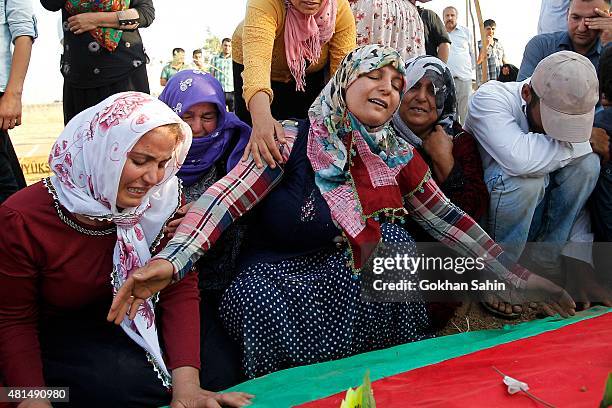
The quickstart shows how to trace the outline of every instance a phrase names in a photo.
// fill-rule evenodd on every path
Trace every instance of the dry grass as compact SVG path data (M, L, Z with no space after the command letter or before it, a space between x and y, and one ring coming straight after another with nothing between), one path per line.
M508 320L497 317L491 314L482 308L478 302L468 301L461 306L443 329L437 333L441 336L462 333L462 332L483 330L498 329L508 325L513 325L537 319L538 314L536 310L529 310L525 304L524 311L520 317L515 320Z
M29 184L36 182L49 174L47 162L51 147L63 129L63 115L61 102L56 104L38 105L25 105L23 108L22 125L14 129L9 132L23 171Z

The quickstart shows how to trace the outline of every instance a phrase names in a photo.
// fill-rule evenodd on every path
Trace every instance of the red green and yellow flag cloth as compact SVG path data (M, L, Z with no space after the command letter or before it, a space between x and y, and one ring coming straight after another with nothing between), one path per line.
M495 330L472 332L436 338L363 354L340 360L285 370L243 383L229 390L256 394L252 407L339 408L348 389L362 383L364 373L369 369L376 406L388 408L412 406L435 407L537 407L536 403L523 393L509 395L500 375L492 368L494 366L507 375L528 383L532 394L555 406L598 407L603 397L606 380L612 368L612 308L596 307L580 313L569 319L553 317Z

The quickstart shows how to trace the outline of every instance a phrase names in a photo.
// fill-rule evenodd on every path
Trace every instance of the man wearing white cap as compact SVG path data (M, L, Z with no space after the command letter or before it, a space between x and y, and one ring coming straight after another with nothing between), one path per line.
M545 58L538 64L532 77L522 82L503 82L491 81L481 86L470 101L465 129L476 137L480 145L486 183L491 195L486 229L496 241L501 243L513 260L518 261L528 241L553 243L547 250L534 253L531 259L538 268L558 274L561 264L561 250L569 239L573 224L597 182L600 166L599 157L593 153L589 143L593 122L595 106L598 100L598 80L594 66L587 58L571 51L561 51Z

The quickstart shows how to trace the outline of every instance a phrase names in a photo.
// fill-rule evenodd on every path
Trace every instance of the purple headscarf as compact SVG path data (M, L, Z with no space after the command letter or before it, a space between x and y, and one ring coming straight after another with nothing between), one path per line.
M169 80L159 99L175 111L180 117L194 105L201 103L212 103L216 105L219 113L216 129L207 136L193 138L192 144L183 165L177 175L187 187L195 183L230 149L226 167L227 173L238 163L249 140L251 128L243 122L233 113L226 111L225 94L219 81L209 74L196 70L185 70L177 73Z

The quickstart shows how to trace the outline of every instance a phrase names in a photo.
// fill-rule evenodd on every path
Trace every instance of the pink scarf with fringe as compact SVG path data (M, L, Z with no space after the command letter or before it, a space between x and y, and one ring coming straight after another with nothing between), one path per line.
M322 44L328 43L334 34L337 11L337 0L322 0L321 9L314 15L306 15L300 12L292 5L290 0L285 0L285 4L287 12L285 21L284 38L287 62L291 73L296 82L296 90L305 91L305 81L306 59L311 63L317 63L320 56Z

